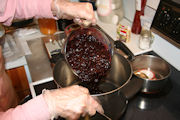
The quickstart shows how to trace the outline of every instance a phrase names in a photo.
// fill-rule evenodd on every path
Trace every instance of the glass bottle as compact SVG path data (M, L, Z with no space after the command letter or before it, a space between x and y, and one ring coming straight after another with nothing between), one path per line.
M131 32L136 34L140 34L141 30L141 23L140 19L141 13L141 0L136 0L136 10L133 22Z

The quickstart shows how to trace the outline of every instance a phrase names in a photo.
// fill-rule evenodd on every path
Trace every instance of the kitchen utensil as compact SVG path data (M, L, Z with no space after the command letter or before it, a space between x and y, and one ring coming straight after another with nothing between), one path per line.
M95 94L95 96L99 96L112 93L118 90L124 86L128 83L132 75L132 70L131 65L130 65L128 60L116 52L113 52L114 50L112 41L105 36L101 31L100 33L99 27L95 28L96 27L92 28L88 28L90 32L93 32L92 35L101 38L102 42L107 45L109 50L113 57L112 58L111 70L110 71L106 77L105 78L104 77L105 81L99 84L98 89L102 92L98 94ZM64 87L69 86L75 84L80 84L80 82L76 74L71 71L73 71L69 65L67 63L65 58L61 58L57 63L55 67L53 72L55 81L60 87ZM71 39L73 38L71 37L78 35L78 32L71 32L69 36L67 38L65 42L64 48L64 52L62 53L66 54L66 45L70 38Z
M146 75L145 76L149 78L142 78L142 76L135 74L136 77L143 81L143 86L142 84L141 92L146 93L156 93L161 91L166 83L167 83L169 75L170 75L171 71L168 63L159 57L158 57L151 55L142 55L134 56L134 55L122 42L118 42L117 47L122 49L128 56L131 61L132 66L133 70L133 73L140 71L140 72L145 70ZM150 79L151 78L153 79Z
M99 58L102 59L106 61L107 65L103 64L101 64L98 66L104 66L99 68L103 70L103 72L106 72L108 70L104 69L105 67L109 69L110 62L108 61L111 61L113 54L113 50L111 42L109 40L101 31L94 27L81 27L75 31L73 31L70 33L65 41L63 54L65 55L65 58L68 64L72 67L72 71L80 78L81 75L77 72L85 70L85 68L82 70L79 68L73 67L72 64L80 64L84 62L85 66L89 68L88 71L91 69L95 69L97 69L93 67L91 68L92 65L93 64L88 64L90 61L88 61L80 58L83 58L84 55L86 58L91 57L92 54L93 56L92 60L93 59L97 60L99 60L95 58ZM101 57L101 53L105 53L102 55L108 56L103 58ZM98 75L96 73L101 73L100 72L96 70L96 71L97 72L92 74L94 75ZM68 62L73 60L77 62L76 63ZM95 65L98 65L98 64L95 63L101 63L100 61L98 62L94 62ZM88 57L85 53L85 50L87 54L88 52ZM78 54L78 57L76 57L75 58L76 54ZM94 57L95 55L99 56L100 57ZM81 61L76 61L79 59L81 59ZM98 48L93 46L97 46L98 44ZM100 49L98 52L96 51L99 49ZM88 46L89 47L84 47L84 46ZM86 49L89 49L87 52ZM82 47L79 48L79 45L80 46ZM95 54L94 56L93 54L94 52ZM83 38L84 42L82 40ZM81 42L78 41L81 40ZM69 57L72 56L74 56L73 57ZM73 41L76 40L75 42ZM78 45L78 48L77 46ZM74 50L71 50L72 49ZM74 59L71 59L72 58Z
M144 81L141 91L147 93L156 93L162 90L168 80L168 78L171 72L170 68L167 62L160 58L152 55L138 55L140 56L136 56L134 60L133 59L132 63L134 74L137 71L145 69L148 72L144 74L146 74L148 78L143 78L137 74L136 75L136 76Z
M79 120L83 120L87 119L92 120L119 120L125 111L127 107L128 103L128 101L124 95L119 91L117 92L116 92L112 94L99 96L97 97L104 110L104 114L102 114L98 112L97 111L95 115L89 117L87 114L85 117L80 117ZM65 120L61 118L60 120Z
M121 90L126 97L127 98L129 99L133 97L140 89L142 85L142 81L138 79L135 77L132 78L132 71L130 63L129 65L129 60L126 59L119 53L120 52L115 50L120 49L124 50L125 49L125 51L129 50L123 43L122 45L121 41L115 41L102 29L97 25L92 27L95 27L103 33L100 34L103 34L108 38L111 43L112 48L114 52L110 51L113 53L115 53L114 58L112 61L112 66L109 74L107 75L110 80L111 81L107 84L112 87L108 87L105 88L109 90L105 90L104 93L107 94L112 93L121 89ZM58 86L65 87L71 85L75 83L77 84L77 76L73 74L71 69L64 60L66 59L62 58L61 58L54 69L53 74L55 81L58 85ZM130 52L132 51L129 51L130 55L127 54L129 59L134 59L131 57L135 56ZM103 93L101 94L96 95L98 96L103 95ZM115 87L113 87L112 88L113 84L112 84L113 82ZM111 80L112 79L114 80ZM127 48L127 50L126 49Z
M115 52L112 59L111 68L109 72L106 77L105 77L103 82L99 83L98 88L99 89L101 93L97 94L92 95L94 96L97 96L106 95L114 92L119 90L129 82L132 76L132 69L130 64L128 60L116 52ZM73 73L71 68L70 67L67 63L65 59L66 58L60 58L58 62L56 64L53 71L53 75L56 83L57 83L59 87L66 87L75 84L80 84L80 81L79 81L77 76ZM85 87L87 86L85 85L84 85Z

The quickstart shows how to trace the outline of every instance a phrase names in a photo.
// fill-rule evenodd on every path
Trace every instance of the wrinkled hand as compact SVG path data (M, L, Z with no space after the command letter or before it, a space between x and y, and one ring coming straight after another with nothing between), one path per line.
M0 76L3 76L1 75L5 72L4 59L2 53L2 47L0 45Z
M67 0L54 0L52 3L52 8L53 14L54 14L60 19L74 19L76 21L80 19L81 21L77 21L79 22L83 22L82 20L85 20L91 22L93 24L97 23L96 22L95 15L93 9L92 4L87 2L71 2Z
M49 110L51 114L51 117L55 117L60 116L67 119L72 120L77 120L80 116L84 116L87 114L91 115L91 116L95 114L96 112L97 111L101 113L103 113L104 112L102 106L94 99L90 96L88 89L77 85L75 85L73 86L67 87L54 90L46 90L43 94L45 100L48 105Z

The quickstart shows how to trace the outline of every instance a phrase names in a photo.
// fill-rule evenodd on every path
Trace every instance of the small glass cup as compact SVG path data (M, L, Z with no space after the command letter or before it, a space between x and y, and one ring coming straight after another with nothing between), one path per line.
M38 19L39 28L42 34L48 35L52 35L53 34L57 31L56 20L52 19Z
M153 43L153 36L150 30L142 30L140 35L139 42L139 48L143 50L149 49L150 48L152 43Z

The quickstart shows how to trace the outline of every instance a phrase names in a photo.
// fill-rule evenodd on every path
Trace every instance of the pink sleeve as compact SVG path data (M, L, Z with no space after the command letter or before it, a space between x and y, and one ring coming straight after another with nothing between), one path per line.
M1 22L6 25L11 25L12 20L15 19L27 19L35 17L36 18L54 18L51 9L51 4L52 0L0 0L1 3L0 8L0 22Z
M41 95L40 95L35 98L22 105L20 105L15 108L10 109L5 112L0 112L0 120L49 120L50 118L50 113L48 111L48 107L44 100L43 96Z

